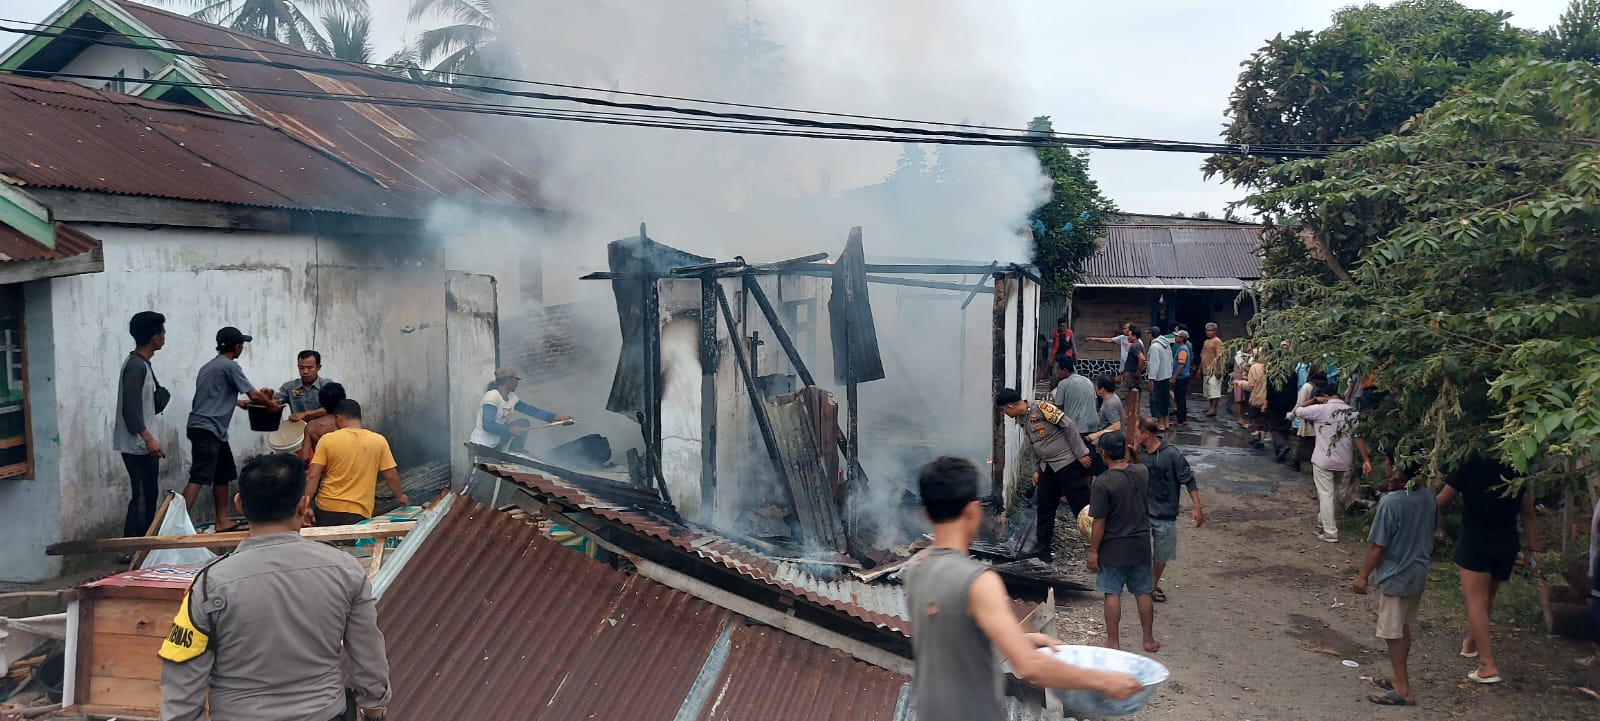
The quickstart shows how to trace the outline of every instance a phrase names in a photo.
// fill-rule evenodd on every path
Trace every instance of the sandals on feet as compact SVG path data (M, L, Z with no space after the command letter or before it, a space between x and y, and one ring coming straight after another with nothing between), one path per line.
M1467 679L1476 683L1488 685L1501 683L1502 677L1497 675L1488 677L1480 676L1478 671L1474 670L1467 675Z
M1387 677L1376 677L1371 679L1370 680L1371 684L1381 690L1389 691L1393 691L1393 684L1391 679Z
M1415 705L1415 701L1409 701L1391 689L1378 694L1374 694L1368 697L1369 702L1379 705L1390 706L1408 706Z

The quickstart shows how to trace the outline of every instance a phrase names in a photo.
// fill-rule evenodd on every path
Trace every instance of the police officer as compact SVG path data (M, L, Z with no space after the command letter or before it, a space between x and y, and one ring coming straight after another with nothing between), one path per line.
M212 721L325 721L384 718L390 695L385 643L377 626L376 605L363 568L355 558L330 546L301 538L298 532L307 511L304 464L289 454L260 455L244 466L235 502L250 522L250 535L230 554L203 568L191 584L159 654L163 660L161 720L198 721L208 715ZM341 650L347 658L351 688L346 690L341 671Z
M1047 401L1029 402L1023 400L1017 389L1002 389L995 402L1007 416L1020 422L1036 468L1033 480L1036 487L1037 509L1038 557L1047 562L1052 561L1055 519L1062 495L1066 496L1069 507L1075 516L1090 502L1090 486L1087 471L1092 462L1089 451L1073 421L1059 408Z

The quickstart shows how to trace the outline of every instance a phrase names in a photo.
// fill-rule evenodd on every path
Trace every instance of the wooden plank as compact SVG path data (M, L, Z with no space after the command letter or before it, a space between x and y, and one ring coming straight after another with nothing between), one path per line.
M46 548L47 555L66 555L175 548L213 548L237 546L250 533L243 531L233 532L176 536L152 536L78 540L54 544ZM341 526L302 528L300 533L304 538L325 542L344 541L368 538L383 538L404 535L415 526L416 521L400 521Z
M93 656L85 659L88 664L91 677L112 677L126 679L160 680L162 668L161 660L157 655L164 637L156 637L110 633L97 633L93 641Z
M19 435L17 436L0 439L0 450L4 450L26 445L26 435Z
M89 252L65 258L10 261L0 266L0 284L13 284L51 278L103 272L104 268L103 251L97 248Z
M0 479L18 477L28 475L30 464L26 461L1 467L0 468Z
M78 714L97 721L104 719L112 721L158 721L159 709L138 709L102 704L87 703L78 705L73 708Z
M133 679L91 675L88 693L88 701L98 706L108 706L127 709L146 716L158 716L162 701L162 697L159 680Z
M135 636L159 639L165 637L172 627L173 620L181 603L181 599L166 601L139 599L97 599L92 605L88 615L92 618L92 635L84 633L83 637L96 640L101 637L118 635Z
M374 548L371 556L369 568L367 572L367 576L370 580L376 576L380 568L387 544L384 539L380 539L374 544Z

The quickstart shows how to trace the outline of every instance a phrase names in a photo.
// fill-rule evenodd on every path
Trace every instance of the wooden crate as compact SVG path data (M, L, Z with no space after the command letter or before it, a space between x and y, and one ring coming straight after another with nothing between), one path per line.
M162 567L124 573L84 586L80 594L75 709L84 714L158 718L162 699L160 688L162 662L157 653L169 630L195 568Z

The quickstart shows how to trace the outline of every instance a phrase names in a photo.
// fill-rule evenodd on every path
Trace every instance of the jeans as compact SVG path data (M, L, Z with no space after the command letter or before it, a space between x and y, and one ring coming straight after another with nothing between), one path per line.
M1313 464L1313 478L1318 496L1319 508L1319 522L1324 533L1337 538L1338 530L1335 520L1334 501L1338 489L1343 482L1349 471L1337 471L1329 470Z
M121 455L130 480L131 495L124 520L123 533L125 537L145 536L155 516L159 489L158 483L159 459L149 454L129 454L125 453Z
M1177 418L1177 423L1186 423L1188 415L1188 397L1191 378L1174 379L1174 396Z

